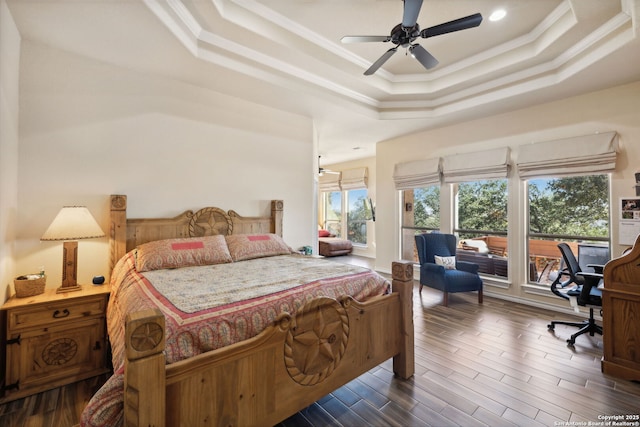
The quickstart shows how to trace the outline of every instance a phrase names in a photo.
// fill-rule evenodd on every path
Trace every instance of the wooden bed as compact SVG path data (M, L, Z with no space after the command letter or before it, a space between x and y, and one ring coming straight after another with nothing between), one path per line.
M412 262L393 262L392 293L376 297L361 303L350 297L334 299L324 297L311 300L293 316L283 313L259 335L244 341L171 364L165 365L164 346L165 317L157 310L128 313L125 331L126 360L125 365L124 417L126 426L199 426L222 425L257 426L274 425L308 406L317 400L388 359L393 357L393 370L397 376L405 379L414 375L414 341L412 303L413 275ZM243 217L232 211L225 216L220 208L205 208L195 212L189 211L171 219L126 219L127 196L113 195L111 199L111 255L112 265L130 250L143 243L167 238L197 236L213 232L223 234L271 233L282 235L283 201L271 201L271 217ZM328 342L342 340L338 350L327 357L320 358L307 348L292 344L292 335L308 332L312 334L330 322L339 322L338 332L327 337ZM301 365L313 367L313 372L302 372Z

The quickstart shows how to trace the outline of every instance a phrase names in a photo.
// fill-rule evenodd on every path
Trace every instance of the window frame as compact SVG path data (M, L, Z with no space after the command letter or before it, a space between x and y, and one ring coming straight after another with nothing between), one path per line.
M351 240L349 237L350 230L349 225L351 219L349 218L351 210L350 209L351 204L350 197L350 193L358 191L364 191L365 193L363 204L363 208L366 212L367 207L368 193L368 188L353 188L355 189L343 190L343 198L344 202L343 217L344 219L346 216L347 221L343 224L345 233L344 235L347 240L351 241L353 245L356 245L362 247L368 247L368 224L366 223L370 220L366 218L357 220L356 221L362 222L361 228L364 225L364 232L363 234L365 239L364 243Z
M401 238L401 259L410 259L417 263L417 252L415 248L415 235L426 232L439 231L441 227L441 204L442 186L439 182L428 186L401 190L402 206L400 234ZM437 226L432 227L426 226L415 226L415 191L423 189L425 190L431 187L437 188L438 203Z
M342 237L343 229L342 225L344 216L343 213L343 204L344 204L342 191L326 191L322 193L322 203L323 223L322 227L333 234L337 237ZM340 212L338 220L328 219L328 212L333 209L331 208L332 204L330 202L329 197L334 193L339 194L340 198ZM331 224L333 223L337 224L337 227L332 227ZM336 234L335 231L339 231Z
M482 236L487 244L488 250L486 263L482 263L483 258L477 260L480 265L480 274L485 277L499 281L509 281L509 224L509 182L507 178L492 178L490 179L477 179L451 184L452 189L451 194L453 201L453 209L452 213L453 221L452 233L456 235L459 241L467 238L461 238L461 234ZM459 225L460 221L459 194L460 186L469 183L477 183L502 180L504 185L505 217L506 225L505 230L493 230L460 228ZM492 266L499 261L492 261L493 258L502 259L506 258L507 264L500 270L505 275L496 274L497 267ZM500 245L491 245L491 237L504 238L504 248ZM487 271L483 271L486 267Z
M531 280L527 281L529 285L540 286L546 289L551 284L553 275L561 268L564 262L561 257L560 251L558 249L558 257L555 265L548 266L552 261L547 260L545 265L541 270L537 259L532 260L532 257L537 257L535 254L531 255L531 246L530 242L533 240L552 241L557 243L564 242L577 246L572 249L576 258L579 258L579 251L581 246L590 246L599 242L606 243L606 247L610 257L612 246L612 186L611 173L600 173L590 174L578 173L563 176L550 177L550 176L529 177L524 181L524 194L525 214L526 218L524 223L526 244L525 250L526 258L529 262L533 262L536 267L536 271L541 274L536 281ZM562 234L531 232L531 208L530 185L531 181L538 180L559 180L565 178L590 177L588 176L605 176L607 181L607 190L606 192L608 216L607 236L593 236L574 234Z
M324 229L331 231L329 227L329 220L327 219L327 215L329 202L328 198L331 193L339 193L341 198L341 204L340 221L332 221L339 224L340 233L334 233L337 237L351 241L353 245L363 248L367 248L369 245L369 227L367 223L371 218L367 218L357 221L363 221L364 225L364 231L365 243L352 241L349 237L349 207L350 203L349 198L349 193L356 191L364 191L365 193L364 203L365 203L364 209L368 209L372 207L366 205L368 202L368 188L354 188L337 191L322 191L322 222Z

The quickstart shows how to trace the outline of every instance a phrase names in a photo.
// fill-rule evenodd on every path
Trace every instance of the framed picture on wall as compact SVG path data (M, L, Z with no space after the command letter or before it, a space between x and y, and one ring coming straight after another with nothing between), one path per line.
M619 244L626 245L633 245L638 235L640 235L640 197L634 198L620 198L620 205L619 236Z
M620 219L625 220L640 221L640 197L638 198L621 198L620 213Z

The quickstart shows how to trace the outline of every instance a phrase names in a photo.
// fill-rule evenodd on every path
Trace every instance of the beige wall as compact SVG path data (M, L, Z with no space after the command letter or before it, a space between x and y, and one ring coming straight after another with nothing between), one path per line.
M57 288L61 272L62 255L60 243L38 241L62 205L70 204L86 205L107 233L109 194L127 194L130 217L175 216L184 210L210 206L232 209L243 215L269 215L270 199L284 199L284 239L295 248L313 241L315 229L314 180L315 174L312 123L308 118L279 111L166 78L124 69L29 42L22 43L20 79L20 125L18 201L19 216L16 232L16 271L23 275L44 265L48 275L47 286ZM108 275L108 239L79 241L79 282L88 284L95 275Z
M15 232L17 220L17 199L19 116L19 98L18 94L20 47L20 36L5 1L1 0L0 5L0 151L0 304L6 300L7 295L4 291L7 285L12 282L16 274L14 251Z
M312 124L308 118L286 113L166 78L124 69L29 42L22 42L4 0L0 0L0 178L0 302L4 300L14 275L31 272L44 264L50 278L48 286L55 287L61 268L61 245L38 240L62 204L86 204L103 228L107 229L109 193L128 194L130 216L172 216L187 208L215 205L249 215L268 213L268 199L276 198L285 200L285 240L294 247L316 243L315 160ZM617 130L623 147L613 179L613 201L633 194L633 174L640 169L640 82L629 85L408 136L378 144L377 157L329 166L336 169L367 166L369 170L369 191L378 211L375 227L369 227L371 246L360 255L377 257L377 268L388 272L399 251L398 209L399 195L392 185L393 165L405 161L510 145L514 159L521 144L582 135L597 131ZM107 275L107 238L80 242L79 279L85 283L98 274ZM523 247L523 187L517 177L510 177L511 247ZM521 288L526 272L514 267L510 273L514 281L508 289L490 289L507 297L540 299ZM613 210L612 232L615 255L624 248L617 244L617 208Z
M375 207L376 203L376 157L369 157L362 159L328 165L324 165L325 168L334 171L342 171L350 169L361 168L366 167L368 171L368 186L367 191L368 195L372 200ZM367 247L354 247L353 254L371 258L376 258L376 224L372 221L367 221ZM320 198L318 201L318 208L322 210L322 204ZM318 218L322 218L322 212L318 211ZM319 193L319 198L322 196Z
M376 231L378 244L376 266L383 271L389 271L392 261L399 257L398 205L400 194L395 190L392 177L395 163L507 146L512 148L512 159L517 159L518 147L524 144L584 135L600 131L617 131L620 137L621 148L618 159L616 172L612 174L612 198L614 205L612 212L612 228L613 254L618 256L625 247L618 244L618 215L617 200L624 196L634 196L634 173L640 171L640 82L499 115L420 133L377 144L377 214ZM510 200L509 211L510 255L524 259L525 226L524 221L524 185L512 171L509 181ZM540 293L525 286L526 270L515 263L510 263L512 283L506 290L488 285L486 291L501 294L505 297L535 301L546 300ZM442 215L446 217L451 211L448 206L442 206ZM556 303L558 298L554 297L547 302Z

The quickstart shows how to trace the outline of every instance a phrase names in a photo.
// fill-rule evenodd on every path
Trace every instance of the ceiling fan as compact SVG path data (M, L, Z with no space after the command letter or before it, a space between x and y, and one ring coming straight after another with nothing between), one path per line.
M403 0L404 6L402 23L396 25L388 36L345 36L340 40L344 43L375 42L391 42L397 45L386 52L365 71L363 75L372 75L401 47L407 48L409 53L415 58L428 70L438 65L438 60L429 53L425 48L414 42L417 38L427 38L479 26L482 21L482 15L478 13L434 26L420 30L417 20L423 0Z
M330 170L322 167L318 165L318 174L319 176L323 176L325 174L340 174L340 172ZM321 156L318 156L318 163L320 162Z
M318 173L321 177L322 176L325 174L340 174L340 172L334 171L321 167L319 167L318 169Z

